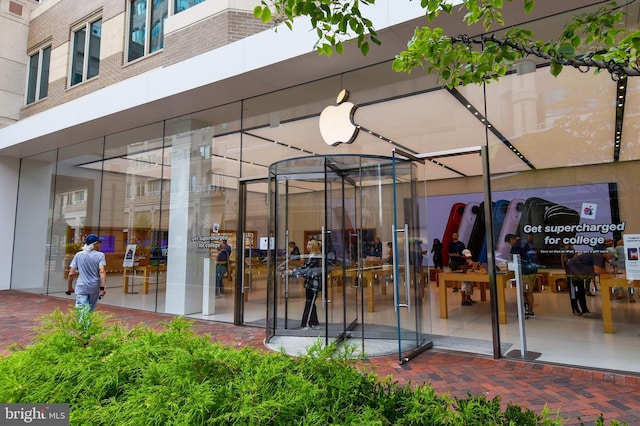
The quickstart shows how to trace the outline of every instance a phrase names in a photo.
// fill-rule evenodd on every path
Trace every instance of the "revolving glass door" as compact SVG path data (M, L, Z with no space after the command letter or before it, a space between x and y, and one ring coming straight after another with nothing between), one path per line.
M269 259L268 307L267 314L268 342L297 342L322 340L324 344L346 342L368 356L398 353L405 359L408 351L427 346L421 322L423 306L428 306L422 287L420 261L411 262L410 246L403 242L415 241L420 230L415 202L414 169L410 161L377 156L355 155L334 155L291 159L272 164L269 175L269 231L274 243ZM398 227L405 231L399 239ZM401 226L395 225L400 217Z

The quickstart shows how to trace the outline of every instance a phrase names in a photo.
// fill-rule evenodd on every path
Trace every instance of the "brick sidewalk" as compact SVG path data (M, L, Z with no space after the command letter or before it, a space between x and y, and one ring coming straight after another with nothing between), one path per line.
M618 373L503 359L497 360L487 357L432 350L420 355L404 365L398 365L396 357L372 358L363 362L374 367L381 376L391 375L400 384L420 384L430 382L439 393L449 393L454 396L465 397L467 393L484 394L490 399L500 394L503 404L513 402L532 409L538 414L546 403L553 410L559 410L568 425L579 425L578 415L586 425L593 424L601 412L607 420L615 418L630 425L640 425L640 375ZM51 313L57 305L63 312L71 308L70 300L8 290L0 292L0 354L8 355L7 347L13 343L28 345L34 337L33 329L41 315ZM210 333L212 339L234 347L249 346L265 350L263 342L265 334L264 329L249 327L238 327L233 325L193 319L193 330L199 333ZM170 320L175 316L115 307L99 304L98 310L108 313L125 324L143 324L154 327L160 322Z

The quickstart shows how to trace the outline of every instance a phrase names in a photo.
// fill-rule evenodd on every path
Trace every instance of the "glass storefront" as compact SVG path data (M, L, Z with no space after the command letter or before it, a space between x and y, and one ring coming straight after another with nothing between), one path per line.
M386 187L342 188L343 182L329 182L328 194L344 191L344 204L363 208L353 223L336 225L340 207L312 190L317 183L304 178L279 183L277 202L287 206L288 214L278 213L279 226L269 220L269 167L284 160L345 155L391 157L394 148L428 160L417 172L418 187L411 197L418 204L418 218L412 242L419 241L422 254L423 311L418 326L436 346L493 354L493 316L497 316L502 355L519 346L515 289L510 287L493 289L505 294L498 314L490 309L491 292L476 283L473 306L462 306L454 284L448 283L445 307L431 267L434 238L447 243L454 228L480 261L487 261L486 236L493 238L498 264L508 248L503 245L506 229L533 241L540 265L534 293L536 318L526 322L528 345L544 361L626 369L637 371L637 367L623 363L636 352L640 303L630 302L627 281L591 283L595 295L587 299L593 317L573 317L562 259L565 242L580 252L601 251L621 239L631 277L637 260L638 202L634 190L639 177L638 82L613 82L607 74L591 75L568 69L554 79L545 67L524 75L513 74L483 87L470 86L453 90L442 89L432 76L394 74L388 62L337 76L194 113L21 159L11 289L66 297L66 267L88 233L97 233L106 238L102 248L107 257L109 295L100 303L264 327L270 317L281 331L284 311L298 320L305 302L302 284L290 278L286 297L279 286L283 276L269 270L271 239L276 238L279 257L289 252L288 242L295 242L303 254L308 237L322 238L323 226L355 234L355 253L366 253L363 243L392 241L390 222L393 200ZM318 116L344 86L350 90L359 133L355 143L329 146L320 138ZM344 310L319 310L323 324L342 324L344 333L356 317L363 324L381 322L376 309L369 313L366 298L345 274L340 292L355 304ZM479 146L488 146L493 209L485 209ZM617 120L618 84L628 84L623 120ZM374 303L385 303L394 293L381 294L387 278L376 277ZM225 240L232 248L227 260L219 256ZM485 211L490 212L492 228L480 226ZM130 247L136 251L131 265L125 261ZM221 278L224 295L214 293ZM550 210L564 212L553 219Z

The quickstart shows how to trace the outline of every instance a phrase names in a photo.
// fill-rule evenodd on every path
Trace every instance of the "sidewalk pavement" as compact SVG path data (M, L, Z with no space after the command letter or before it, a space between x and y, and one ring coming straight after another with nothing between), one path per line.
M624 373L571 367L507 359L494 359L490 357L446 351L429 350L403 365L399 365L396 357L379 357L361 361L373 365L380 376L385 377L391 375L400 385L430 383L437 392L465 398L468 392L475 395L484 394L490 399L499 395L504 406L511 401L540 413L546 403L553 410L559 410L567 425L592 424L602 412L607 424L614 418L631 425L640 425L640 375L633 373ZM15 342L27 346L35 335L34 328L39 322L39 316L52 312L56 306L63 311L74 308L72 302L66 299L10 290L0 291L0 356L11 354L7 347ZM233 347L249 346L264 350L265 329L192 319L194 332L209 333L212 339ZM175 316L110 306L99 303L97 310L107 313L123 323L131 325L140 324L155 327L161 322L170 320Z

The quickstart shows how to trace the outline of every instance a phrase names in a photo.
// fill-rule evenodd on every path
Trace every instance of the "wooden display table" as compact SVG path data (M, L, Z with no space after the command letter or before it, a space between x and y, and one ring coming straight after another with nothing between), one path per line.
M160 265L150 265L127 267L123 267L123 292L128 294L129 286L129 276L133 276L134 280L137 272L142 272L143 278L143 293L148 295L149 281L149 277L151 272L160 271L167 271L167 264L162 264Z
M602 296L602 313L604 333L614 333L612 317L612 289L617 287L630 288L640 287L640 280L629 280L625 277L620 277L614 278L601 275L600 278L600 288Z
M486 283L488 286L489 278L489 274L476 272L471 273L457 272L442 272L438 274L438 281L440 305L440 318L447 319L448 315L447 293L446 282L449 281L460 282L464 281ZM503 324L507 324L506 309L505 289L508 282L516 276L513 272L496 273L497 293L499 323ZM485 285L481 286L481 298L485 290ZM481 300L486 300L486 296Z
M361 273L362 277L362 284L367 290L367 308L368 312L375 312L374 289L375 276L379 278L381 286L381 294L386 296L386 289L385 280L387 276L393 275L393 265L385 264L385 265L365 267L361 269L355 268L349 268L344 270L345 276L355 282L358 278L358 274ZM334 280L341 280L343 276L343 268L332 268L329 275L330 283Z

